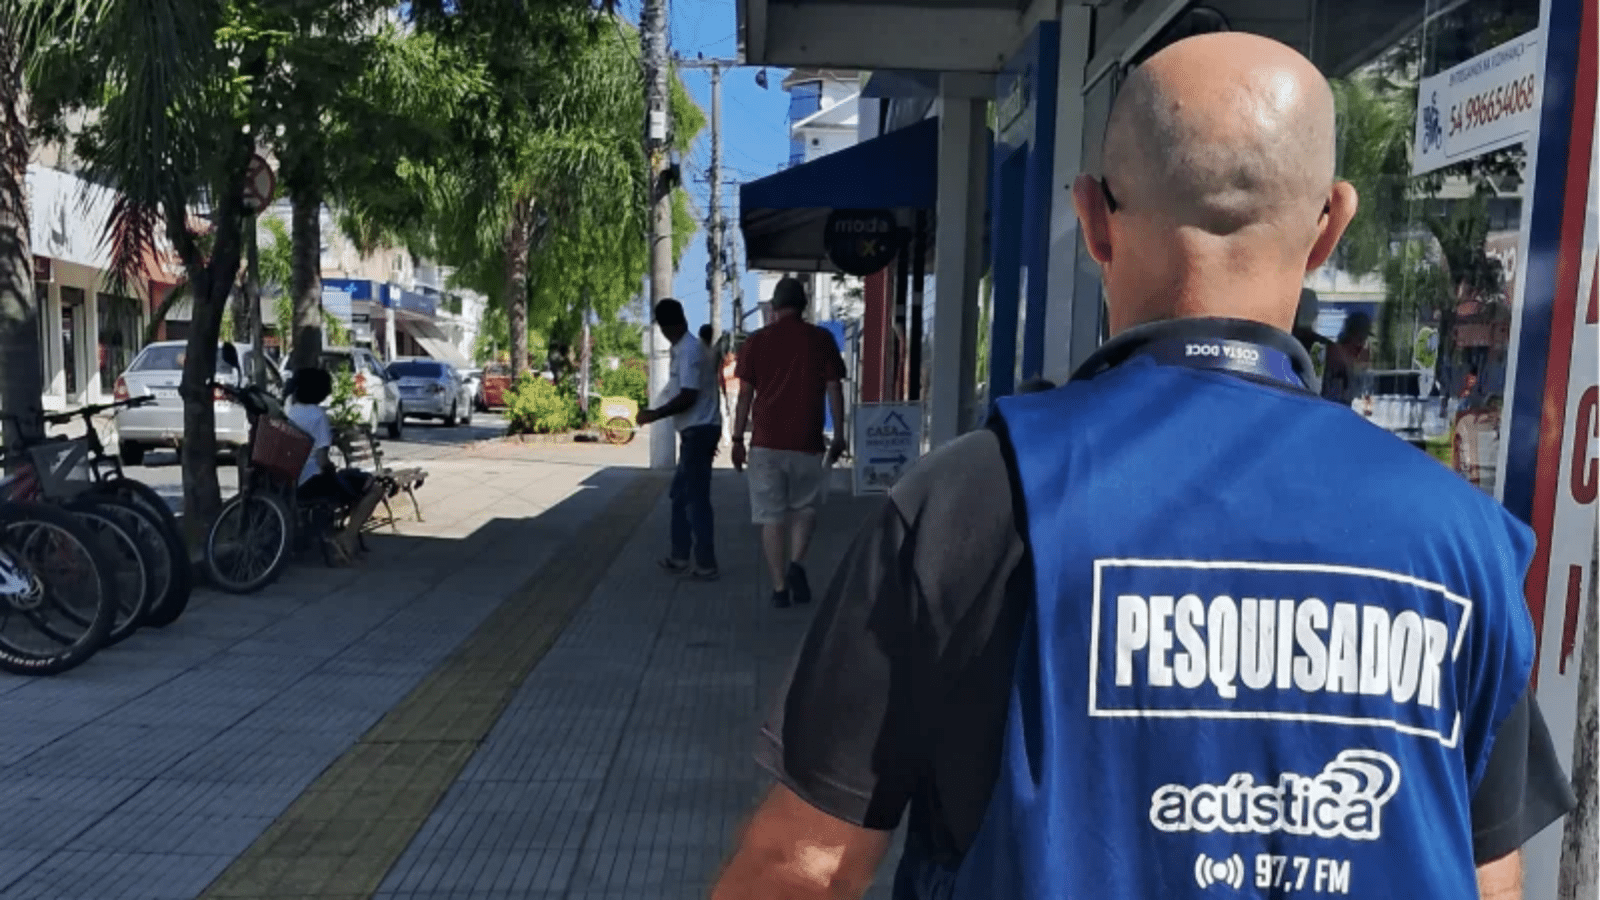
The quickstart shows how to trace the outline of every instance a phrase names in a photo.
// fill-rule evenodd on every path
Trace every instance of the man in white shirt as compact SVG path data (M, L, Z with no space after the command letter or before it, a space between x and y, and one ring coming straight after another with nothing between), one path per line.
M713 463L721 437L722 421L717 395L715 370L705 344L690 333L683 307L674 299L663 299L654 307L654 321L671 344L670 378L662 396L670 398L658 407L641 411L636 419L641 426L670 417L680 437L680 453L670 493L672 505L670 554L659 561L663 570L703 580L714 580L719 575L714 546L714 520L710 494Z

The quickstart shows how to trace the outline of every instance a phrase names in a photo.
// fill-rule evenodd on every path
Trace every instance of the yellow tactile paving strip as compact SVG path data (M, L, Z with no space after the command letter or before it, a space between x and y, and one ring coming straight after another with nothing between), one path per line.
M444 662L338 759L201 895L206 900L369 900L526 678L555 641L575 611L589 598L613 558L620 552L659 497L667 480L648 474L635 478L598 514L574 534L568 550L557 554L492 613Z

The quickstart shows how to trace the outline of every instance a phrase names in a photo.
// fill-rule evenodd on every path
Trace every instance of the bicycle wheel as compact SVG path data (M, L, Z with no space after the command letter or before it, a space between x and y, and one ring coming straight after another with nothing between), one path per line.
M101 512L110 516L133 538L145 567L148 590L144 611L140 619L140 628L150 624L150 618L162 600L170 591L174 573L173 556L167 540L167 536L159 521L144 505L118 496L95 493L88 496Z
M106 647L123 641L140 626L154 596L150 574L140 543L123 523L126 510L103 502L99 497L87 496L72 501L65 507L101 539L108 552L107 560L117 584L118 611L106 640Z
M0 670L23 675L52 675L67 671L83 663L102 647L118 612L116 583L104 549L92 533L69 512L47 504L20 502L0 504Z
M265 493L240 494L225 503L207 538L205 547L206 561L216 586L231 593L253 593L275 580L286 562L292 546L293 526L288 509L280 499Z
M186 611L193 589L193 569L185 538L169 505L148 485L128 477L118 477L101 482L94 489L97 496L115 496L132 503L150 519L157 523L166 548L170 569L165 587L155 595L145 619L144 626L162 628L177 620Z
M607 442L616 445L624 445L631 442L634 437L635 429L631 421L623 416L609 418L604 427L603 433Z

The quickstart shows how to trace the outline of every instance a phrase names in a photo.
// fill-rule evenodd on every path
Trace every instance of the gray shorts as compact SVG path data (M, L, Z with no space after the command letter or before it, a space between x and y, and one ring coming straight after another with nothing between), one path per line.
M823 500L827 469L823 466L824 455L794 451L755 447L750 450L748 461L748 477L753 521L757 524L775 524L783 522L791 512L814 508Z

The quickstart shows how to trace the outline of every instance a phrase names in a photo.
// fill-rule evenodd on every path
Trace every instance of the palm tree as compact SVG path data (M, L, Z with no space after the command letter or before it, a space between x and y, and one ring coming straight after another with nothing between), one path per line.
M0 13L0 410L12 415L28 412L38 405L43 391L38 334L38 312L33 286L26 176L30 148L23 85L23 49L19 44L18 23L7 18L16 15L15 7ZM29 418L18 432L18 422L8 419L0 425L0 442L11 445L34 429Z
M65 141L64 115L72 110L92 113L91 124L71 136L91 178L120 192L106 229L116 280L135 281L162 233L182 264L194 306L180 391L184 401L184 440L181 448L186 524L193 541L203 534L222 503L216 475L215 419L209 383L213 377L223 314L241 262L245 175L263 122L263 80L281 35L259 27L245 8L223 0L78 0L74 13L88 13L69 26L59 4L43 0L9 0L29 8L50 10L48 26L36 30L26 71L36 125L48 136Z

